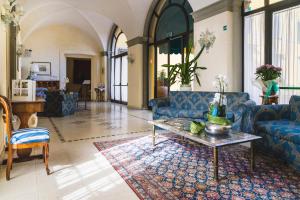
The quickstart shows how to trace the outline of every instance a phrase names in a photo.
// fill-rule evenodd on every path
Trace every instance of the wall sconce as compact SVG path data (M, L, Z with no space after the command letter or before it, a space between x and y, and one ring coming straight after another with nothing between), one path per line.
M20 4L16 2L18 0L6 0L6 1L1 7L1 20L6 24L13 24L14 26L18 26L19 24L20 19L24 14L23 8Z
M16 52L17 56L22 57L31 57L32 50L30 49L26 49L25 50L24 45L20 44L22 45L18 45L17 47L17 51Z
M132 54L129 54L127 58L129 63L132 64L135 62L135 59Z

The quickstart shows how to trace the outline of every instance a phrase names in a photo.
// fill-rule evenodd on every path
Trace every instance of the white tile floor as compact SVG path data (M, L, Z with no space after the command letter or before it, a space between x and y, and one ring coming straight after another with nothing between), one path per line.
M51 133L50 154L49 164L52 174L47 176L42 160L38 160L22 163L14 164L11 174L11 180L7 182L5 179L5 166L0 166L0 200L13 200L17 199L24 200L53 200L57 199L68 200L91 199L112 200L133 200L138 199L135 194L97 149L93 146L94 141L109 140L140 135L150 134L151 126L147 124L147 120L151 120L151 112L147 111L133 110L128 110L125 106L116 104L104 103L92 103L89 107L90 111L81 111L73 116L62 118L53 118L53 122L57 127L66 142L62 142L48 118L40 118L39 122L39 126L50 128ZM106 136L101 138L82 140L79 139L98 137L100 136ZM40 150L35 148L33 154L38 154ZM134 132L134 134L125 134ZM123 135L116 136L121 133Z

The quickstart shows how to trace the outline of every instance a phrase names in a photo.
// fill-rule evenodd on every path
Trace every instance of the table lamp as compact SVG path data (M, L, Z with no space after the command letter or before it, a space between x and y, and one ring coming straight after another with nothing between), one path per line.
M39 68L38 64L34 64L34 62L31 66L30 71L31 80L36 80L37 79L37 75L39 72Z

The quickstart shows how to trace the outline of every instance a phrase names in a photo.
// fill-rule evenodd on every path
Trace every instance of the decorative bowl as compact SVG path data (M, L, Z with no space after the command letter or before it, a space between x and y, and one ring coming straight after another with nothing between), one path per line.
M207 122L209 123L206 123L205 131L209 134L217 136L220 136L225 135L229 133L232 127L230 126L232 125L226 125L228 126L222 125L220 125L211 123Z

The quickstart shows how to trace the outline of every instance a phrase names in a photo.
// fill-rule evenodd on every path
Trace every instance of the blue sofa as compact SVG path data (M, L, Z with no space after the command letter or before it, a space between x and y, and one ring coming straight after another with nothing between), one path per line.
M194 120L207 120L207 116L209 104L214 98L215 92L180 92L171 91L168 98L161 98L150 100L149 106L152 106L153 116L154 120L160 119L175 118L186 118ZM233 129L237 131L249 131L251 128L249 123L251 111L251 107L256 105L254 101L250 100L248 93L232 92L234 93L226 93L228 107L227 105L227 109L228 116L233 122Z
M252 115L253 133L262 137L264 139L257 142L257 148L269 155L270 153L290 165L295 169L300 170L300 96L292 96L288 105L269 105L257 106L253 107Z

